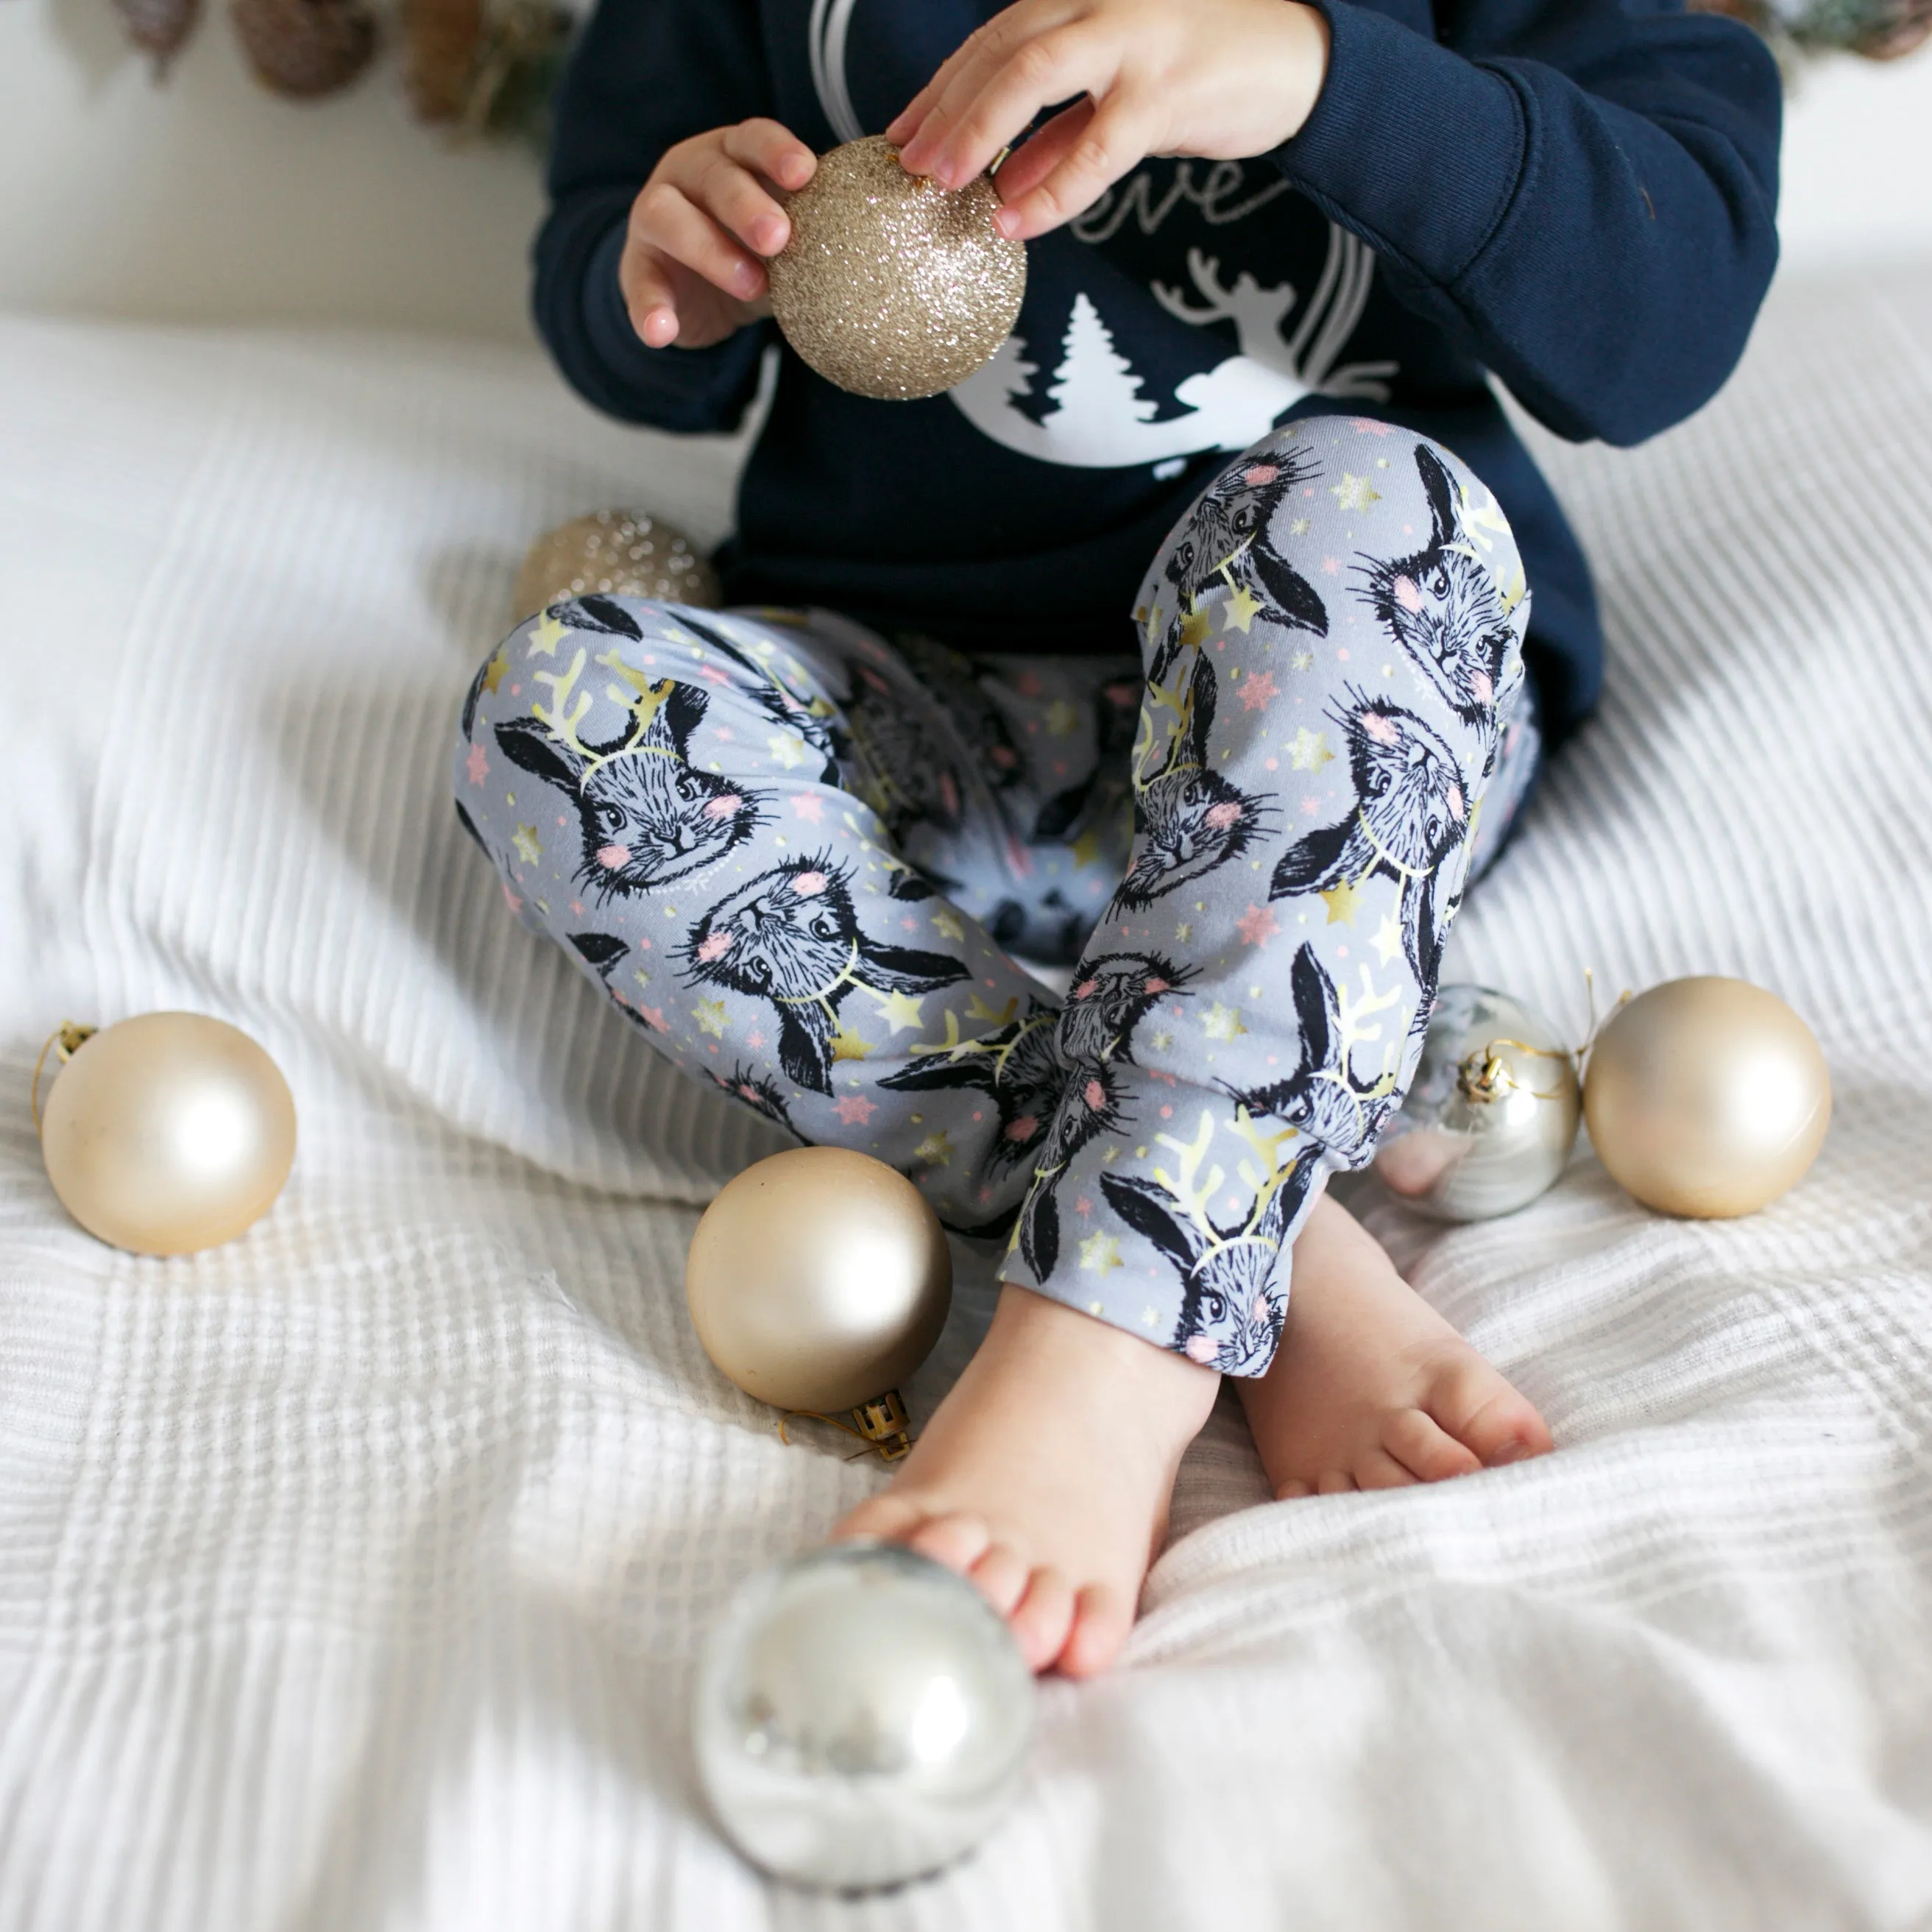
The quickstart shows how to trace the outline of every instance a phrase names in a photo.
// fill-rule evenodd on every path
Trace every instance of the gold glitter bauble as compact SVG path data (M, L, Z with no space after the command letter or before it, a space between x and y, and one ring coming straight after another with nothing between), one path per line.
M520 622L554 602L586 594L622 595L712 608L722 602L718 578L710 563L680 532L640 512L607 509L572 520L538 538L526 555L513 590L511 622Z
M1585 1114L1596 1152L1612 1177L1642 1203L1669 1214L1700 1218L1726 1218L1753 1213L1796 1184L1810 1167L1825 1137L1832 1112L1829 1074L1815 1036L1791 1007L1768 991L1735 979L1700 976L1664 983L1623 1006L1606 1023L1592 1048L1584 1084Z
M773 313L784 336L803 361L822 376L850 392L878 399L908 400L930 396L952 387L991 360L1011 332L1025 291L1024 245L1002 236L992 224L1000 198L986 177L952 193L903 170L893 145L876 136L840 146L821 158L811 183L787 201L793 234L784 250L769 264Z

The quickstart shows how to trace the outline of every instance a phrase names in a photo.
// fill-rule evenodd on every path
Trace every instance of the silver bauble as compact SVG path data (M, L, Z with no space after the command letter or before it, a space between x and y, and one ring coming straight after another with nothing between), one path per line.
M1581 1101L1574 1060L1546 1022L1507 994L1472 984L1441 988L1427 1028L1418 1068L1404 1104L1376 1156L1375 1170L1393 1194L1444 1220L1471 1222L1509 1214L1536 1198L1556 1180L1568 1161L1575 1138Z
M1034 1681L1006 1626L974 1587L948 1569L895 1544L838 1544L753 1576L736 1595L701 1659L693 1716L698 1774L719 1824L745 1856L774 1876L805 1886L857 1889L893 1885L938 1870L977 1844L1010 1802L1023 1770L1034 1720Z

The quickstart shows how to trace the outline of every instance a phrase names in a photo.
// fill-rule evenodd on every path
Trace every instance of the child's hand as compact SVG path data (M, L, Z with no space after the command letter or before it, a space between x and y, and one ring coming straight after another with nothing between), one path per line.
M886 130L908 170L955 188L978 176L1048 104L1072 101L1000 167L999 227L1010 237L1030 238L1068 220L1150 154L1238 160L1263 153L1298 133L1312 110L1325 77L1330 37L1326 20L1300 0L1019 0L973 33Z
M789 239L789 220L770 190L796 191L810 181L817 163L812 150L773 120L756 118L691 138L668 149L632 206L620 271L620 284L633 326L647 346L700 348L722 340L753 318L770 312L767 275L761 260L778 254Z

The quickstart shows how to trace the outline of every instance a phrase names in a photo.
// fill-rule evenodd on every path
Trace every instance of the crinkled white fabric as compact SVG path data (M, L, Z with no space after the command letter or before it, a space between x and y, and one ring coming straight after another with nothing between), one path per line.
M1614 659L1604 716L1555 768L1521 838L1464 914L1459 972L1512 987L1580 1030L1585 965L1606 993L1690 970L1736 971L1780 989L1816 1023L1838 1080L1838 1122L1814 1178L1766 1215L1730 1226L1668 1223L1633 1207L1586 1157L1544 1202L1509 1222L1443 1233L1372 1210L1421 1288L1543 1406L1561 1447L1551 1459L1433 1489L1268 1505L1238 1420L1224 1409L1194 1453L1124 1669L1090 1687L1051 1684L1024 1800L978 1858L936 1882L866 1903L768 1889L719 1844L694 1800L682 1709L694 1650L737 1578L818 1535L880 1478L826 1442L792 1447L708 1368L686 1326L677 1282L695 1200L770 1140L672 1076L502 906L443 795L448 725L529 536L572 512L634 502L712 539L724 524L734 454L597 423L532 358L445 344L0 322L0 774L9 856L0 887L0 1922L9 1932L404 1928L1911 1928L1932 1919L1932 966L1931 275L1780 292L1738 379L1698 422L1636 452L1547 452L1602 574ZM262 1039L290 1072L303 1119L297 1174L271 1219L229 1249L169 1263L112 1254L64 1220L43 1179L25 1102L33 1052L53 1024L175 1004L226 1014ZM987 1300L975 1281L917 1399L955 1372Z

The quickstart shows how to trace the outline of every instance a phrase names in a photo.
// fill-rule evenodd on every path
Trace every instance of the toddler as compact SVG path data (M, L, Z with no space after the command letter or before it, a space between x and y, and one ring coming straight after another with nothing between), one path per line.
M538 319L564 371L592 402L624 418L692 432L736 423L776 344L777 383L720 565L733 609L722 614L586 596L524 624L482 668L465 704L454 775L459 807L524 920L558 940L659 1051L804 1138L872 1152L910 1176L951 1229L1008 1243L991 1330L891 1485L842 1526L901 1540L968 1575L1007 1618L1035 1668L1102 1669L1125 1638L1182 1453L1232 1374L1279 1497L1436 1481L1549 1449L1536 1410L1415 1296L1323 1184L1369 1159L1412 1074L1456 908L1598 688L1600 638L1582 555L1487 380L1562 435L1633 442L1684 417L1714 392L1738 357L1773 268L1779 86L1772 59L1743 27L1641 0L602 0L566 80L536 284ZM1001 228L1030 244L1027 300L1000 355L946 395L899 404L839 392L776 343L765 272L818 149L882 132L911 172L957 188L996 164ZM1060 998L1020 962L1069 968Z

